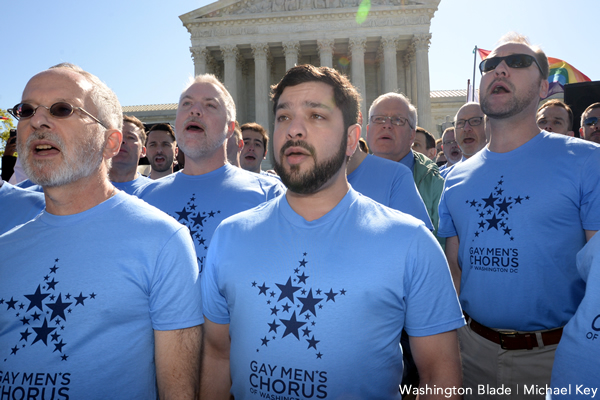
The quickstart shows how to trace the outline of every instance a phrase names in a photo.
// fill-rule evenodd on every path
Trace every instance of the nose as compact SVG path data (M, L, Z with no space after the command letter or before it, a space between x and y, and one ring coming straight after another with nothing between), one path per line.
M202 116L203 114L202 106L198 103L195 103L191 106L190 110L190 114L193 116Z
M293 118L288 125L286 135L290 139L301 139L306 137L306 128L302 118Z
M31 126L35 129L38 129L42 127L49 128L49 121L51 120L50 116L49 107L41 106L36 107L34 114L27 120L30 121ZM24 121L20 120L19 123L20 124Z
M548 132L553 132L552 128L551 126L547 124L545 127L543 127L544 130Z
M502 74L506 76L507 74L508 76L508 67L504 59L496 67L494 70L495 75L498 76Z

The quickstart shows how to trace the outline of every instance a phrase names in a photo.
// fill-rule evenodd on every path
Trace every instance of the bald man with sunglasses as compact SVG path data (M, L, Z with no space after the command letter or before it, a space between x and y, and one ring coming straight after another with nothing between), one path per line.
M529 44L525 37L513 33L502 38L500 43L480 65L482 76L480 85L481 109L489 120L491 135L488 145L465 162L457 164L447 176L440 204L439 235L447 237L446 253L460 301L469 325L459 330L465 387L474 391L464 398L493 398L500 393L514 398L543 399L545 391L526 396L525 385L545 388L549 383L555 350L562 334L562 328L572 316L583 296L585 286L575 266L575 255L600 227L600 152L597 145L572 138L541 131L535 122L539 99L546 96L548 88L548 60L540 49Z

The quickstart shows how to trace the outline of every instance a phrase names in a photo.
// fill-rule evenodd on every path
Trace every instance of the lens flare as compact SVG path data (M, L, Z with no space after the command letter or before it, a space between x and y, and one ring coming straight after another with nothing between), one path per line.
M343 56L339 59L338 63L343 67L347 67L350 63L350 61L347 57Z
M361 24L365 22L369 13L371 6L371 1L369 0L362 0L360 4L357 12L356 19L357 24L361 25Z

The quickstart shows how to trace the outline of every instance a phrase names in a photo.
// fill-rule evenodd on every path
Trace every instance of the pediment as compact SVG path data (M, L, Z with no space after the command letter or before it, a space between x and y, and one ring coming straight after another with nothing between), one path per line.
M239 1L233 0L220 0L180 16L180 18L184 24L191 22L200 22L198 20L218 18L228 18L245 15L279 13L304 11L308 12L329 9L329 10L358 9L362 0L243 0ZM371 0L371 7L393 7L395 6L417 8L436 8L441 0Z

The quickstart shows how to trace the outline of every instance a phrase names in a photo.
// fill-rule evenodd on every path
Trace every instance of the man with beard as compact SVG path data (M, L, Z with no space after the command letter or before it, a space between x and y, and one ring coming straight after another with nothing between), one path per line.
M594 103L586 108L582 114L581 118L581 122L580 133L583 139L597 143L600 143L600 102L598 103Z
M22 101L11 110L18 121L18 152L25 171L31 181L43 187L47 208L36 218L0 237L0 300L7 308L0 315L0 354L3 375L23 378L2 381L1 392L9 397L27 397L102 398L198 398L202 314L198 271L192 244L186 229L153 207L116 189L108 179L111 158L118 154L121 143L122 111L115 94L96 77L71 64L62 64L33 76L24 89Z
M484 115L479 104L474 102L470 102L463 105L458 111L455 117L455 137L462 154L462 162L470 158L482 149L486 145L486 141Z
M205 256L214 231L222 220L232 215L257 206L283 193L285 189L278 179L261 176L233 166L227 162L227 140L233 133L236 117L235 105L231 96L225 87L214 75L207 74L195 76L181 95L176 115L175 134L178 145L185 154L185 169L152 182L135 192L137 196L172 216L182 224L188 227L196 248L197 259L201 272L204 266Z
M151 171L148 178L155 180L164 177L173 173L173 164L178 151L173 129L169 124L160 123L152 126L147 134L146 147L146 155L151 166Z
M458 163L462 160L462 153L457 141L455 138L455 127L448 127L442 134L442 149L446 157L447 162L439 168L440 173L444 179L449 171L449 168Z
M136 189L151 181L148 178L140 174L137 170L140 158L147 156L145 147L146 137L145 129L143 124L137 117L124 115L123 120L123 126L122 130L123 138L119 152L111 161L111 167L109 173L110 180L116 188L132 194Z
M213 237L202 282L206 340L203 361L202 396L212 399L248 398L248 393L263 397L289 396L295 398L379 398L400 399L399 386L402 375L402 352L398 344L403 326L411 336L411 344L421 377L422 388L457 389L461 384L456 329L464 325L443 253L435 239L421 221L381 205L351 189L346 178L346 161L355 150L360 134L358 93L346 78L331 68L302 65L290 69L272 91L275 122L273 142L275 169L288 188L287 194L257 208L233 216L222 223ZM265 240L270 242L269 252L263 252ZM429 398L447 398L439 392ZM260 257L247 256L260 251Z
M576 254L600 227L600 152L597 145L565 136L541 132L536 123L536 114L540 98L545 97L548 87L548 62L544 53L520 35L513 33L501 38L500 43L480 65L482 76L480 85L481 109L488 116L492 134L488 145L464 163L457 164L447 178L440 206L440 234L447 237L446 253L464 312L468 315L468 326L459 331L464 372L465 387L474 388L474 398L493 397L491 392L475 396L477 386L509 389L511 398L536 398L523 394L523 385L542 387L549 384L554 353L562 333L562 328L573 315L584 294L584 284L575 267Z

